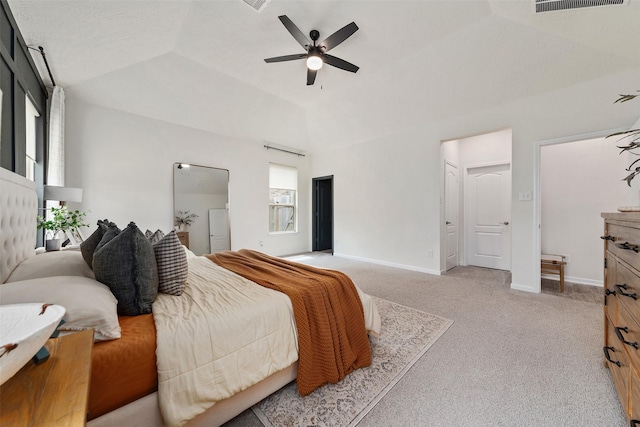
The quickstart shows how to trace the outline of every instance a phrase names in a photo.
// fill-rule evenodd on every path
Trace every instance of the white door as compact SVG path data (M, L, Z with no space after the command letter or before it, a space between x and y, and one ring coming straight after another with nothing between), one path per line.
M228 221L228 213L227 209L209 209L209 219L210 241L210 247L211 253L227 250L230 250L229 226Z
M465 214L467 219L467 263L471 265L504 270L510 270L511 266L510 198L511 188L511 175L510 164L499 165L471 168L467 169L466 204Z
M445 164L445 204L444 208L445 224L445 236L446 269L447 271L458 265L458 168L447 162Z

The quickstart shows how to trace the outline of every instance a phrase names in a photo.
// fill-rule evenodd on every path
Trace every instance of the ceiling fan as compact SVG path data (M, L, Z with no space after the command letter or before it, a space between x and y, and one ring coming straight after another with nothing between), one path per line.
M278 17L286 28L296 40L307 52L303 54L298 54L288 55L264 59L267 63L288 61L302 59L306 58L307 70L307 85L313 85L318 71L324 63L354 73L358 71L359 67L353 64L326 53L344 41L358 30L358 26L353 22L345 26L331 35L323 41L317 45L315 44L321 34L316 30L311 30L309 34L313 44L301 31L285 14Z

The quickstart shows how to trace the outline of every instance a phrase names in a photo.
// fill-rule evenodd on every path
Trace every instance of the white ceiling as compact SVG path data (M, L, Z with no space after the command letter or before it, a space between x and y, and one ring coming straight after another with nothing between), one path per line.
M28 45L44 47L57 84L64 87L67 97L241 139L271 142L310 151L360 142L436 120L468 113L561 88L573 84L640 67L640 0L630 0L628 5L534 14L531 0L471 0L378 1L272 0L259 14L240 0L179 1L9 0L9 5ZM277 18L284 13L305 33L317 28L321 40L353 20L361 29L330 53L361 67L356 75L325 65L313 86L307 87L304 61L266 64L263 58L304 52ZM36 51L33 59L40 68L42 62ZM40 70L45 82L50 83L45 70Z

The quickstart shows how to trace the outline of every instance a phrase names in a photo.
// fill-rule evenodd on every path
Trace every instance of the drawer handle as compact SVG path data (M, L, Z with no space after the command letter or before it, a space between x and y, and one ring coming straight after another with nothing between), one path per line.
M628 286L625 284L617 284L613 286L618 289L618 293L623 296L624 296L637 300L637 293L626 293L623 291L628 289Z
M606 359L610 362L618 366L619 367L621 367L621 363L618 361L616 361L612 360L609 354L609 351L615 352L615 351L614 347L609 347L605 346L603 348L605 356Z
M601 236L600 238L604 240L608 240L614 242L612 241L616 241L616 237L615 236L611 236L607 235L608 236Z
M629 332L628 327L615 327L615 332L620 341L625 344L633 347L638 350L638 343L636 342L632 342L626 341L623 335L622 336L622 332L628 333Z
M615 246L621 249L626 250L632 250L637 253L638 253L640 249L638 245L633 245L628 242L625 242L621 243L616 243Z

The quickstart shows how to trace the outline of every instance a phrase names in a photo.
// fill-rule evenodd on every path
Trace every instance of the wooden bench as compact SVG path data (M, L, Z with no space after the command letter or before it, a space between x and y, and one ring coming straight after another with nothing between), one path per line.
M542 254L541 257L541 274L555 274L559 275L560 279L560 292L564 292L564 268L566 264L566 260L564 255Z

